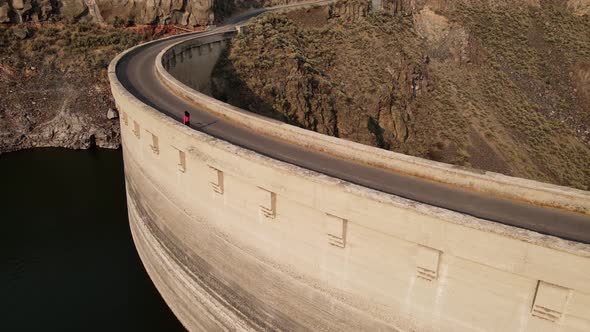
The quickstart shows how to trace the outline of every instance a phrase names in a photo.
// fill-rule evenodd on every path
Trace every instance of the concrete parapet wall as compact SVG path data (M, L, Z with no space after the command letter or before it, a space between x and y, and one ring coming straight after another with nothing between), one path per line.
M188 128L141 102L125 89L117 78L115 68L122 56L115 59L109 70L112 90L120 112L130 223L139 253L152 279L167 302L185 326L192 330L378 330L458 331L590 331L590 246L497 224L407 200L346 182L275 160ZM263 132L285 131L287 140L301 133L300 141L316 140L312 147L341 153L366 155L358 145L315 134L253 115L194 92L189 92L177 82L170 80L169 84L209 109ZM462 184L464 175L471 180L466 185L500 186L515 179L493 174L475 174L449 166L373 149L369 154L382 153L388 164L400 168L425 167L433 177L446 174ZM550 197L550 193L578 197L575 206L584 207L586 193L519 179L513 186L528 194Z
M192 39L169 47L161 52L156 62L156 71L162 82L177 94L193 102L202 108L264 134L276 137L309 148L348 159L423 178L501 197L525 202L537 205L553 207L590 215L590 193L585 191L489 172L468 169L393 152L317 133L254 114L215 99L207 95L209 90L196 91L200 85L188 85L178 79L164 67L163 62L169 64L175 54L194 45L202 45L203 41L199 39Z
M216 34L211 36L197 39L199 41L186 44L184 43L170 49L166 54L162 56L162 64L164 69L183 84L193 87L199 91L208 95L211 95L210 77L213 69L222 51L227 45L227 41L233 37L235 33L232 32L224 34Z

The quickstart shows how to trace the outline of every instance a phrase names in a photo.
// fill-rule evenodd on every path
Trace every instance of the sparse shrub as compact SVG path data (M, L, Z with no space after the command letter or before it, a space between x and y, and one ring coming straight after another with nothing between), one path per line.
M272 116L309 129L410 154L465 166L485 168L491 165L468 152L476 148L471 137L482 137L496 155L485 156L505 165L509 174L583 188L590 187L590 149L578 140L567 123L573 119L571 110L580 109L572 96L571 80L567 76L576 60L589 58L590 50L590 19L571 16L550 2L540 8L477 5L461 2L448 11L439 13L465 28L469 35L467 48L477 45L477 59L466 63L454 63L448 44L437 48L438 59L425 64L426 42L418 37L412 19L385 13L371 13L367 18L353 23L333 19L322 27L307 27L296 24L280 14L267 15L254 22L250 33L238 36L216 69L215 75L225 77L231 89L219 93L229 100L253 111ZM424 81L419 94L407 93L415 79Z

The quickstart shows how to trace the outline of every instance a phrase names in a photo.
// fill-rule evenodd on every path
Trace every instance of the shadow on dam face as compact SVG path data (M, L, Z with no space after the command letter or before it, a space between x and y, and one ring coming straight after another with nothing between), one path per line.
M196 90L211 96L211 75L220 56L227 46L229 41L225 39L217 40L220 38L215 36L210 38L204 38L198 43L189 43L187 46L175 47L163 58L163 66L170 74L184 84L191 87Z

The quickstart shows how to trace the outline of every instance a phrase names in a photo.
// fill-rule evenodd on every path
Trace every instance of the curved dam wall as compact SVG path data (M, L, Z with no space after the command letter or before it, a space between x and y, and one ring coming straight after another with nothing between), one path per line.
M164 298L184 325L191 330L322 330L513 331L590 331L590 246L494 223L386 194L271 159L186 127L141 102L125 89L116 77L116 65L122 54L109 68L112 90L120 112L130 222L137 248L149 274ZM588 203L579 191L517 179L512 180L522 195L587 212ZM449 174L476 187L501 186L504 179L494 175L474 173L464 181L462 170L405 156L381 152L387 155L386 161L423 167L422 172ZM234 108L192 91L161 72L160 77L179 94L203 104L207 109L228 112L225 116L263 130L268 120ZM189 65L188 57L178 58L183 52L162 54L159 65L175 73L175 64ZM339 142L335 149L359 149L350 142ZM316 143L328 149L334 139L325 137ZM301 133L303 145L307 138L316 133ZM200 61L198 53L191 52L193 61Z
M468 169L393 152L317 133L249 112L210 97L210 75L221 52L236 33L226 32L215 35L193 39L173 45L161 52L156 60L156 73L162 82L177 94L210 112L228 119L260 133L278 138L311 149L393 171L496 196L541 206L547 206L590 215L590 192L484 171ZM240 30L247 30L241 25ZM203 54L201 59L197 54Z
M208 95L211 93L210 77L214 67L219 57L228 44L228 40L232 38L235 34L233 31L228 33L215 35L197 39L190 43L183 43L169 50L166 55L162 60L162 64L165 70L182 83Z

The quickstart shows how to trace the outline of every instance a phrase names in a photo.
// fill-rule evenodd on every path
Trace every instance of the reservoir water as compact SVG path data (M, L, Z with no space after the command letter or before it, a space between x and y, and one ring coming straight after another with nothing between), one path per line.
M36 149L0 155L0 331L182 331L183 328L162 299L146 273L136 252L128 226L122 156L121 152L104 150L76 151L61 149Z

